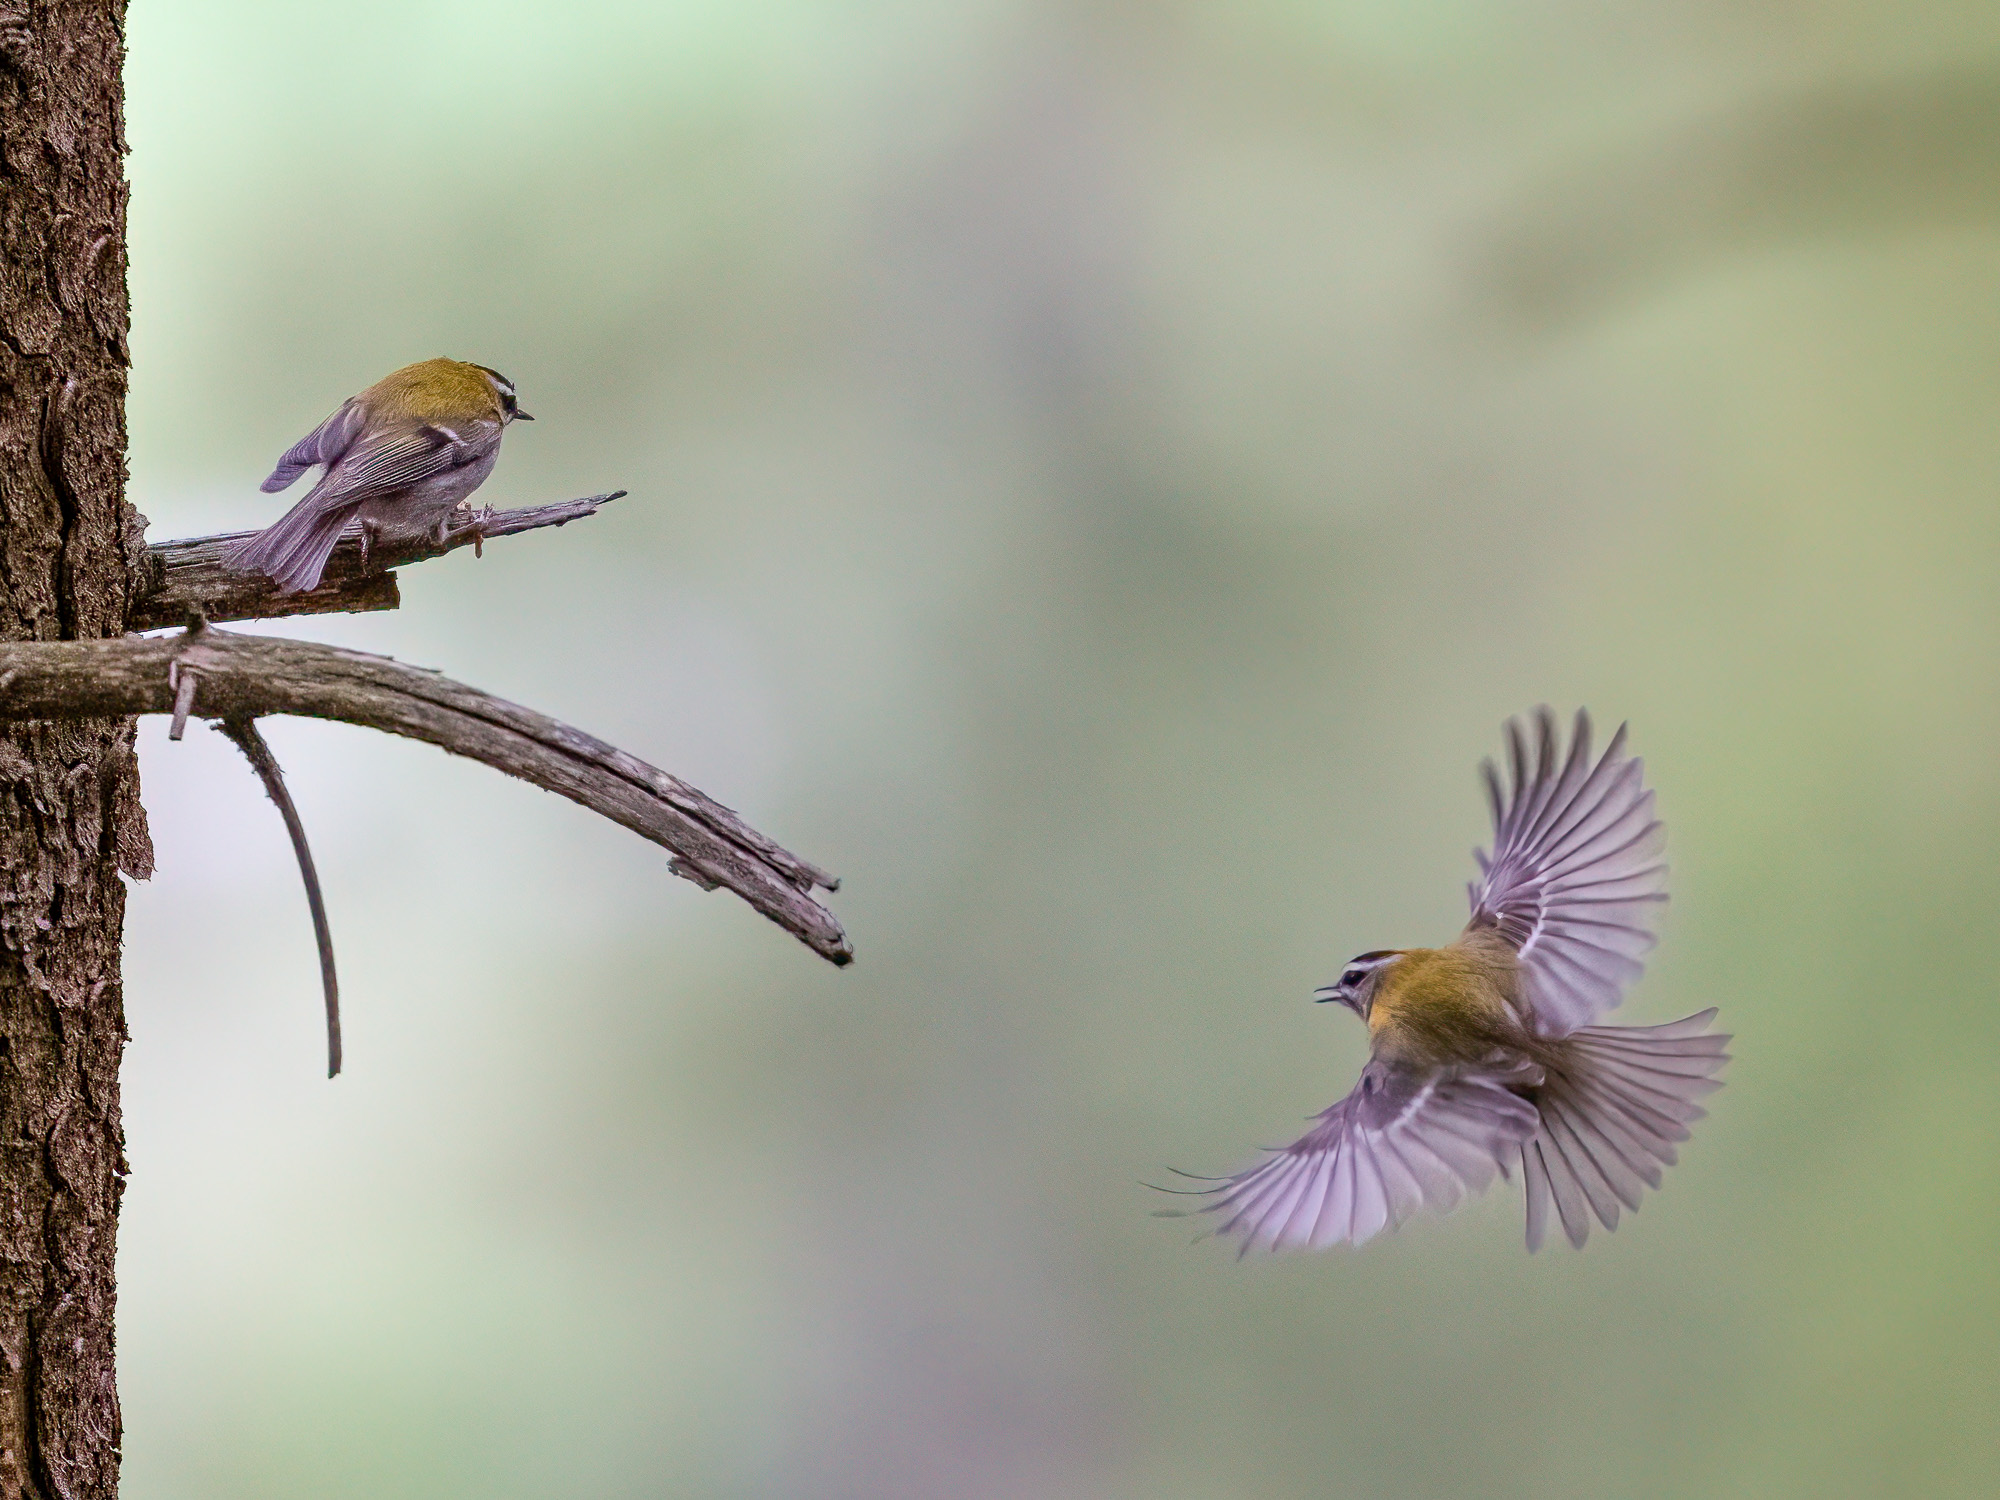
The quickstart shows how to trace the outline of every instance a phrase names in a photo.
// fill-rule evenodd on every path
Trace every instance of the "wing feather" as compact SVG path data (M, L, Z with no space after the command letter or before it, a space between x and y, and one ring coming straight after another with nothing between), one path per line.
M1498 1075L1465 1068L1411 1069L1371 1060L1354 1092L1327 1110L1301 1139L1204 1191L1210 1200L1200 1211L1219 1215L1218 1235L1240 1237L1240 1252L1259 1246L1273 1250L1362 1243L1426 1206L1444 1212L1489 1186L1538 1128L1534 1107L1506 1087Z
M1316 1226L1328 1189L1329 1173L1322 1169L1305 1174L1305 1186L1275 1237L1279 1239L1293 1238L1299 1242L1309 1242Z
M1349 1215L1352 1195L1351 1157L1336 1149L1320 1174L1326 1182L1326 1192L1306 1244L1309 1249L1323 1249L1342 1240Z
M351 399L286 452L260 487L265 493L276 493L288 487L308 469L316 465L332 465L345 453L366 425L366 410L356 401Z
M451 469L463 461L464 444L456 444L435 427L364 435L323 477L312 496L324 509L345 508L394 492Z
M1545 708L1535 711L1533 747L1518 720L1506 725L1507 780L1488 762L1482 770L1494 821L1493 853L1474 852L1483 877L1470 886L1471 927L1495 929L1519 952L1524 973L1524 997L1538 1031L1551 1036L1565 1036L1614 1006L1643 971L1642 957L1654 944L1653 923L1665 896L1664 830L1653 814L1653 793L1644 786L1642 761L1627 755L1622 725L1600 757L1591 758L1591 725L1587 712L1578 712L1565 755L1552 714Z

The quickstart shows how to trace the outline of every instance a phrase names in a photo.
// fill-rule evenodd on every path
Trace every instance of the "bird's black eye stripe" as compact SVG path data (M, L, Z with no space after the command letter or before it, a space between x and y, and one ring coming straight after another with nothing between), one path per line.
M474 367L484 372L491 378L500 397L505 411L511 413L516 409L517 401L515 388L511 380L490 367L475 365Z

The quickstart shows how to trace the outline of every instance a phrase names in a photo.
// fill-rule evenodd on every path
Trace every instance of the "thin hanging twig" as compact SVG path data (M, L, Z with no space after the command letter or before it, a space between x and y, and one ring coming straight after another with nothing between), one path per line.
M303 824L284 781L282 770L252 718L227 718L217 721L216 727L235 743L249 761L285 822L298 862L312 918L322 974L326 1018L329 1078L337 1077L343 1064L338 985L333 947L321 889Z

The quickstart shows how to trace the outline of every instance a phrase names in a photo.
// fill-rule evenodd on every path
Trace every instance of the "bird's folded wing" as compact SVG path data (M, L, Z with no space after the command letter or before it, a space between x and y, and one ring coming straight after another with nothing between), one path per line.
M1469 1194L1483 1192L1538 1126L1535 1109L1504 1087L1498 1076L1459 1069L1413 1070L1371 1060L1354 1092L1319 1116L1319 1123L1298 1141L1205 1191L1211 1200L1200 1211L1221 1215L1217 1234L1240 1237L1243 1253L1260 1244L1270 1249L1322 1248L1341 1242L1360 1244L1424 1205L1447 1212Z
M368 433L358 438L323 476L301 504L311 503L319 512L350 508L368 500L388 495L465 463L470 447L437 427L427 427Z
M1507 724L1512 785L1507 789L1490 761L1484 768L1495 827L1493 855L1476 852L1484 877L1470 887L1473 928L1494 928L1518 950L1524 971L1524 992L1539 1031L1564 1036L1619 1003L1624 989L1643 972L1639 957L1651 949L1658 908L1665 900L1664 828L1653 815L1653 794L1643 784L1643 762L1625 754L1622 725L1600 759L1591 762L1589 715L1579 711L1568 754L1559 767L1560 735L1547 708L1537 711L1533 764L1519 723Z
M333 414L285 453L260 488L267 493L276 493L288 487L308 469L316 465L332 465L349 449L366 425L366 412L359 402L350 398Z

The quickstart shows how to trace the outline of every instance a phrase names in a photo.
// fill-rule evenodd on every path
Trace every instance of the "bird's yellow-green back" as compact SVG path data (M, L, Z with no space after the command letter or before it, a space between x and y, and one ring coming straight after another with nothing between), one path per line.
M1520 1032L1508 1009L1515 966L1511 954L1484 943L1460 941L1441 948L1408 950L1381 974L1369 1012L1370 1037L1377 1051L1409 1061L1441 1062L1473 1059L1485 1053L1499 1037Z
M439 356L407 365L382 378L360 395L370 407L395 411L407 420L422 422L447 422L483 418L499 421L503 415L501 399L487 373L477 365Z

